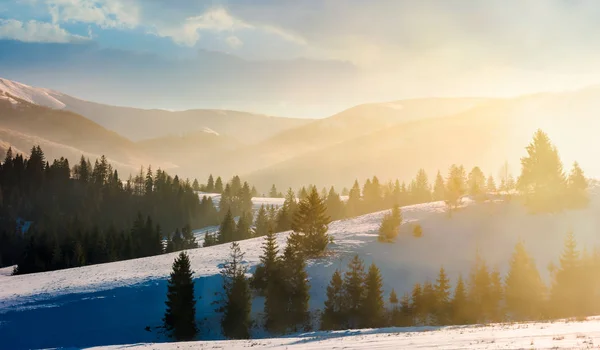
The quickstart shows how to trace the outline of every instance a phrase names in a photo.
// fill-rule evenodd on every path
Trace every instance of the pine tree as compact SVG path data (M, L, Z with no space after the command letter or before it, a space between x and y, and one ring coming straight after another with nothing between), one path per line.
M566 192L566 182L562 163L559 157L557 149L551 142L548 136L543 131L539 130L534 135L533 141L526 147L527 153L526 157L521 158L522 170L517 183L518 190L522 193L525 198L526 204L533 212L553 212L562 209L564 205L564 196Z
M289 231L292 227L293 219L297 210L298 204L297 204L295 195L292 189L290 187L286 194L283 206L279 212L277 218L277 232Z
M577 244L573 232L569 232L565 240L563 252L560 258L560 265L558 269L554 274L554 280L552 285L550 299L553 310L553 316L559 317L582 316L585 312L585 305L581 304L584 293L582 289L581 262L580 254L577 248Z
M243 212L240 216L237 223L235 232L234 236L234 240L243 240L247 239L251 237L251 214L247 213L248 212Z
M324 200L320 198L316 188L313 188L311 192L306 199L300 201L293 223L293 231L290 238L296 242L302 253L309 257L315 257L323 254L326 249L327 245L330 241L330 237L327 232L330 219L326 214L327 209L324 203Z
M379 230L379 235L378 240L384 242L393 242L399 233L400 226L402 222L402 215L399 207L396 203L393 207L390 213L386 213L383 218Z
M421 225L417 223L414 227L413 230L413 237L417 238L421 238L423 235L423 231Z
M357 254L355 255L348 265L348 271L345 272L343 285L344 289L344 295L347 325L344 325L348 328L356 328L359 324L362 315L360 314L365 296L364 282L365 278L364 266L362 261Z
M468 192L470 196L479 201L484 199L485 191L486 193L485 182L485 177L483 173L479 167L474 167L469 174L468 179Z
M260 237L266 235L269 231L271 229L269 220L266 209L265 209L264 205L261 205L256 217L254 230L253 231L254 237Z
M462 198L466 192L466 185L464 168L462 166L458 167L454 163L450 168L449 174L447 179L446 190L446 202L448 206L449 210L455 209L461 204Z
M392 326L396 327L400 327L402 322L402 316L398 298L396 293L394 289L392 289L390 293L389 300L391 307L389 321L389 325Z
M364 327L375 328L383 326L384 318L383 283L380 270L375 264L371 264L368 271L364 282L365 296L362 306L362 323Z
M582 170L579 166L577 162L574 162L573 167L567 181L568 203L571 208L583 208L587 206L589 202L588 188L588 184L586 179Z
M486 186L487 191L493 193L497 191L497 189L495 181L493 176L491 175L489 175L487 179Z
M263 253L260 258L261 263L257 268L253 277L252 283L255 289L262 290L265 297L264 309L265 317L265 329L270 332L275 333L282 333L285 329L285 284L277 255L278 253L278 247L276 241L276 237L273 231L269 231L265 237L265 241L263 244Z
M489 307L490 317L491 321L496 322L500 322L504 320L506 315L505 316L504 308L500 305L504 297L504 291L502 282L500 274L498 270L494 269L490 274L490 288Z
M174 262L168 283L168 287L165 316L163 320L165 327L172 337L179 341L191 340L195 338L197 331L195 319L196 308L195 310L196 301L194 297L194 285L189 257L185 252L181 252Z
M301 330L310 331L308 305L310 297L309 292L308 276L306 270L306 263L300 248L295 240L289 238L285 249L284 250L282 264L283 277L285 285L287 304L285 308L285 315L289 329L294 332Z
M544 299L544 285L534 262L525 249L523 242L518 242L511 257L508 274L505 280L505 290L506 308L510 318L516 321L534 320L540 318L542 313L542 303Z
M486 263L478 252L475 263L472 268L469 281L469 286L468 299L472 307L470 310L478 322L487 322L491 320L492 307L491 300L491 282L489 270Z
M327 215L333 220L338 220L344 218L344 204L340 198L339 194L335 192L333 185L330 189L325 202L327 209Z
M414 182L414 186L411 190L411 195L414 203L423 203L431 201L431 192L429 184L427 175L424 169L419 169L415 178Z
M221 224L219 229L218 242L221 243L225 243L232 242L236 236L236 224L234 220L230 209L229 208Z
M221 178L222 177L218 177L215 183L214 188L214 192L217 193L223 193L224 190L223 186L223 182Z
M469 324L473 322L469 314L468 310L469 306L467 296L466 288L463 279L461 275L459 275L451 303L451 318L452 324L460 325Z
M436 299L436 303L434 311L436 324L441 325L447 325L450 321L449 315L450 309L450 288L451 290L450 282L443 267L441 267L434 287L435 291Z
M325 308L321 317L321 330L339 330L344 326L345 314L345 305L343 283L342 277L340 271L336 269L327 288L327 299L325 302Z
M362 205L361 192L358 181L355 180L354 184L349 193L349 197L346 206L346 213L347 217L354 217L360 215L362 212Z
M434 287L432 283L427 281L423 283L422 294L422 302L423 322L428 325L432 325L434 323L435 311L437 303L436 295Z
M416 325L422 324L424 320L424 314L425 306L423 302L423 293L421 285L422 284L416 283L413 287L411 295L411 303L410 307L412 319L412 323Z
M433 197L434 202L435 201L441 201L446 200L446 188L443 177L442 176L440 171L437 172L435 184L434 186Z
M223 334L226 338L237 339L248 339L250 336L250 331L251 321L250 317L251 307L251 295L248 282L245 276L247 269L241 263L244 255L241 251L237 242L232 242L230 249L230 258L225 264L221 272L223 279L224 300L222 308L219 310L223 312L221 323Z
M214 179L212 174L210 174L208 180L207 179L207 184L205 190L205 192L211 193L216 191ZM222 181L221 183L221 188L222 186Z
M273 198L277 198L278 196L278 192L276 187L275 184L273 184L269 192L269 197Z
M192 186L192 189L195 191L199 191L201 190L200 185L197 179L194 179Z

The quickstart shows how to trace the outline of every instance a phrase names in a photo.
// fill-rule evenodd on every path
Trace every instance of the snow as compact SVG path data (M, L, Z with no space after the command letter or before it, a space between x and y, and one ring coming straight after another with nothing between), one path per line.
M413 284L428 279L432 282L442 264L454 282L459 273L467 274L478 250L485 257L489 265L505 274L510 256L517 241L523 239L544 278L548 281L547 265L558 260L566 232L573 230L578 241L589 249L600 245L600 215L600 196L594 195L588 209L549 215L529 215L519 203L497 201L480 204L469 201L450 217L442 201L401 208L404 220L398 240L391 244L377 243L377 231L385 211L331 223L329 232L334 239L327 257L308 262L307 270L311 286L310 308L314 311L323 307L326 287L335 269L344 269L353 255L358 254L368 264L375 262L381 269L386 295L393 287L400 295L410 290ZM7 269L0 270L0 337L3 347L14 349L49 347L79 347L142 343L165 342L165 337L154 327L161 326L167 282L173 260L178 252L152 257L21 276L10 276ZM219 319L212 302L217 299L222 283L219 271L229 254L229 244L189 250L196 285L197 317L201 330L201 339L221 339ZM263 237L241 241L240 246L245 253L244 263L252 270L259 260ZM263 299L255 298L253 302L253 318L260 322ZM389 335L361 333L355 336L382 342ZM423 237L418 239L411 237L412 229L417 222L423 227ZM409 333L394 336L399 340L399 348L410 345ZM299 344L320 344L308 336L299 336ZM458 333L452 333L450 343L468 340ZM283 248L288 232L278 234L279 247ZM255 328L252 336L262 338L268 335ZM213 227L194 231L199 238ZM325 347L333 346L334 339L323 339ZM269 344L270 340L255 340L253 344ZM352 341L341 340L344 346L354 346ZM292 338L283 338L274 342L293 342ZM495 336L496 344L503 344L501 336ZM35 338L25 333L35 328ZM257 197L253 206L264 203ZM418 337L433 337L431 332ZM264 199L271 204L276 199ZM223 343L209 343L214 347ZM493 348L494 343L484 345Z
M33 87L20 83L6 79L0 78L0 99L8 99L11 103L16 104L19 102L13 98L17 98L33 104L44 106L55 109L62 109L66 107L66 105L55 97L62 95L60 93L47 89Z
M103 349L125 349L129 350L148 349L167 350L176 349L180 350L193 349L246 349L252 347L275 349L296 349L300 350L319 349L407 349L427 348L448 349L516 349L520 348L555 349L592 348L600 342L600 318L592 318L586 321L570 322L565 320L549 323L496 324L485 326L420 327L353 330L330 332L313 332L281 338L235 341L204 341L179 343L145 344L105 347Z

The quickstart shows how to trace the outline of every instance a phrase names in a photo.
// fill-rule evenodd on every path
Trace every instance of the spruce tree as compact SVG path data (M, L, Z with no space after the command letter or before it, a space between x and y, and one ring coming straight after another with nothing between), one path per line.
M582 316L585 312L585 305L582 305L582 296L586 294L582 287L582 273L580 253L577 249L577 244L573 232L569 232L565 240L562 254L560 258L560 267L555 271L551 290L550 303L553 307L552 314L556 317Z
M215 184L214 179L212 174L210 174L208 180L207 179L207 184L205 190L205 192L211 193L215 192ZM221 186L222 188L222 184L221 182Z
M443 267L441 267L434 287L436 296L436 303L434 311L436 324L440 325L444 325L449 324L450 320L449 316L450 310L450 291L451 287L450 282Z
M490 274L490 293L489 302L490 318L492 322L500 322L504 320L506 315L504 309L501 304L504 297L504 290L501 277L499 271L495 268Z
M412 321L413 324L418 325L422 324L424 321L424 314L425 306L423 302L423 291L420 283L416 283L413 287L411 294L411 304L410 306Z
M365 296L362 305L362 327L375 328L383 326L384 318L383 282L379 268L373 263L369 268L364 282Z
M446 203L450 211L457 208L462 202L462 198L466 192L466 187L465 172L463 167L461 165L460 167L453 164L450 168L446 186Z
M434 201L441 201L446 200L446 188L443 177L442 176L440 171L439 170L436 176L436 180L434 185L433 198Z
M166 307L165 315L163 321L165 326L171 337L179 341L193 340L197 333L195 318L196 308L195 310L196 301L194 297L194 285L189 257L186 252L181 252L174 261L168 284Z
M223 186L223 182L220 176L216 180L214 187L214 192L217 193L223 193L224 189Z
M275 184L273 184L269 192L269 197L273 198L277 198L278 196L278 192L276 187Z
M548 136L543 131L539 130L534 135L533 141L526 147L527 153L526 157L521 158L522 171L517 182L517 188L522 193L525 198L526 205L534 212L554 212L564 208L564 198L566 191L566 182L562 163L559 157L557 149L551 142Z
M347 217L354 217L360 215L362 212L362 207L361 190L359 186L358 180L355 180L353 187L349 190L349 197L346 206L346 213Z
M389 325L397 327L401 326L401 322L402 316L397 295L394 289L392 289L390 293L389 300L391 307L389 321Z
M571 208L583 208L587 206L589 202L588 187L588 183L581 168L579 166L577 162L574 162L573 167L567 181L568 203Z
M270 224L266 209L265 208L262 204L257 214L257 216L255 222L255 226L253 232L254 237L259 237L263 236L267 234L271 228L271 224Z
M223 316L221 322L221 326L224 337L232 339L248 339L250 336L251 318L250 320L251 304L251 294L245 274L247 270L241 263L244 255L241 251L238 242L232 242L230 249L230 258L225 264L221 272L223 280L223 288L224 298L222 308Z
M344 326L345 314L345 307L344 292L342 276L339 270L336 269L327 288L327 299L325 302L325 308L321 317L321 330L339 330Z
M487 322L491 320L493 309L491 286L491 280L489 270L485 261L478 253L474 264L472 268L469 280L469 289L468 294L469 302L472 307L470 310L478 322Z
M307 257L316 257L322 255L325 251L327 246L330 241L330 237L327 232L330 219L326 214L327 209L323 201L314 186L311 192L306 199L300 201L293 223L293 232L289 237L298 244L297 245L303 254Z
M392 325L395 326L405 327L408 326L412 326L414 321L413 316L413 312L411 306L411 301L409 293L405 293L400 301L400 317L399 322Z
M327 215L333 220L338 220L344 218L344 204L340 198L339 194L335 192L333 185L330 189L325 202L327 209Z
M281 267L285 286L287 304L284 309L288 327L291 331L296 332L300 330L310 331L308 304L310 297L309 293L310 287L308 283L308 276L306 270L306 263L300 248L295 240L289 238L283 253L283 258L281 263Z
M230 209L228 209L226 214L221 224L219 229L218 242L222 244L223 243L228 243L233 241L236 236L236 224L234 220Z
M472 318L470 317L469 306L465 284L461 275L459 275L452 300L451 301L451 318L452 324L459 325L469 324L472 323Z
M399 233L400 226L402 222L402 215L399 207L396 203L392 209L390 213L386 213L383 218L379 230L379 235L378 239L382 242L393 242Z
M346 315L346 320L347 322L345 326L348 328L356 328L360 323L362 307L366 292L364 288L365 275L363 262L358 255L355 255L348 265L348 269L344 275L344 281L343 285L344 289L344 295Z
M487 177L486 188L488 192L493 193L497 191L497 189L495 181L493 176L491 175L489 175L488 179Z
M234 236L234 240L243 240L251 238L251 214L247 213L248 212L243 212L240 216L237 223L235 232Z
M516 321L522 321L540 319L542 312L542 305L544 298L544 285L533 260L526 251L524 244L520 241L516 245L510 261L509 270L505 282L505 292L506 308L510 318Z
M479 201L483 200L486 192L485 183L486 179L484 174L479 167L474 167L469 174L468 179L468 194L474 199Z
M270 332L275 333L282 333L285 329L285 309L286 303L285 296L286 286L282 274L281 264L277 257L278 251L275 235L271 229L265 237L265 241L263 244L263 253L260 258L261 264L257 268L253 278L254 287L263 291L265 298L264 306L265 320L265 329Z

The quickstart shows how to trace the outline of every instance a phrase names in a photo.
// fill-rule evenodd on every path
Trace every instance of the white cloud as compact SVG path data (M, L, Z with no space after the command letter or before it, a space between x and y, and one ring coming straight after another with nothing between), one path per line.
M139 23L139 8L136 3L131 1L115 0L45 0L54 23L69 22L73 22L92 23L104 28L135 28Z
M12 19L0 19L0 39L18 40L25 42L65 43L79 41L88 40L87 37L72 34L67 31L56 24L32 20L24 23L20 21Z
M200 15L186 18L181 25L181 22L167 23L162 23L154 25L153 33L161 37L168 37L180 45L194 46L200 39L202 31L217 33L222 32L257 31L278 36L288 41L300 44L307 44L302 38L275 26L249 23L232 15L223 7L213 7ZM238 37L230 36L225 39L230 46L235 47L241 45L241 41Z
M226 40L227 44L234 49L236 49L242 46L243 44L243 43L238 37L234 36L230 36L226 38Z

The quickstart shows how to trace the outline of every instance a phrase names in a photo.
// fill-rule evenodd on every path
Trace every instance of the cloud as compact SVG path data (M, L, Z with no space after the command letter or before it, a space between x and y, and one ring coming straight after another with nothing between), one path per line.
M138 4L130 0L46 0L45 2L54 23L69 22L78 22L82 23L95 24L103 28L135 28L139 23L139 9Z
M0 39L16 40L26 42L55 43L68 43L88 40L89 38L83 36L71 34L67 31L56 24L32 20L24 23L14 19L0 19Z
M226 38L226 41L229 46L234 49L236 49L242 46L243 44L243 43L238 37L234 36L230 36Z
M305 44L306 42L298 36L288 32L281 28L267 24L253 23L249 23L237 17L233 16L223 7L213 7L208 9L203 13L197 16L187 17L182 21L174 19L175 20L165 23L160 23L153 25L153 33L161 37L168 37L178 44L192 47L201 39L201 32L208 32L212 33L229 32L234 33L244 31L260 32L265 34L274 35L288 41L298 44ZM229 46L238 46L241 42L240 38L232 39L230 35L225 40ZM234 40L233 44L230 40Z

